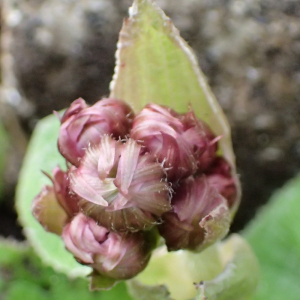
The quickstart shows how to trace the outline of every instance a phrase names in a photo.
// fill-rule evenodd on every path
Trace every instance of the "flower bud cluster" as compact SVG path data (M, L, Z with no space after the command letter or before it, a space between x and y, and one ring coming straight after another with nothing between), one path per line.
M199 251L225 236L229 228L231 208L238 202L237 183L229 164L222 156L218 155L218 143L219 139L203 121L197 119L193 111L181 115L169 108L153 104L146 105L143 110L136 115L124 101L107 98L89 107L82 98L74 101L61 118L61 123L58 141L58 149L67 161L67 170L53 169L52 186L44 187L33 203L33 215L49 231L61 235L66 247L80 263L90 266L94 269L93 275L97 274L113 280L121 280L134 277L146 267L159 234L163 237L169 250L185 249ZM59 221L54 223L51 218Z

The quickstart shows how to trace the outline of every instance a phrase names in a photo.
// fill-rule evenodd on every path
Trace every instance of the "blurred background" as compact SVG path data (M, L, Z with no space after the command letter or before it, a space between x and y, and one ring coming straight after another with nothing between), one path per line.
M241 230L254 215L257 209L266 202L272 192L297 173L300 167L300 0L186 0L182 1L158 0L159 4L171 18L198 56L200 65L231 124L238 169L243 187L243 201L232 228L233 232ZM22 160L31 134L38 120L51 113L66 107L79 96L91 104L109 94L109 84L114 70L116 42L123 21L132 0L1 0L1 50L0 152L0 235L23 239L21 229L17 223L14 208L14 193Z

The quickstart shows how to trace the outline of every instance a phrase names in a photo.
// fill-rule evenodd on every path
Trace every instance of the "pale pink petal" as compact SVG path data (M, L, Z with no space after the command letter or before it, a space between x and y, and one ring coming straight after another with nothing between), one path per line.
M99 157L101 154L101 150L100 143L99 145L91 147L88 148L83 158L80 163L80 166L81 172L90 174L96 177L98 177L98 167Z
M68 224L64 229L63 234L62 232L62 237L64 241L66 249L72 253L73 255L83 263L88 264L90 264L94 262L91 253L88 253L82 250L77 248L74 244L72 238L70 234L70 224Z
M128 189L130 185L135 172L138 161L141 148L141 146L136 143L133 139L129 139L124 146L124 148L122 151L118 166L118 170L116 178L114 182L115 184L118 188L124 195L128 194Z
M98 157L98 169L99 177L102 181L103 180L107 177L111 170L114 164L116 151L115 152L116 146L116 141L112 139L107 135L104 135L102 139L100 145L100 149Z
M157 182L157 178L163 178L164 174L162 166L158 163L152 162L144 163L140 163L139 161L136 171L132 180L132 185L142 184L153 180Z
M88 107L88 106L85 101L81 98L76 99L78 100L73 101L69 108L66 110L61 119L61 123L63 123L69 118L73 115L77 114L84 109Z
M104 242L107 238L107 236L109 232L107 229L101 226L98 226L96 222L93 219L87 218L87 222L89 226L90 230L91 230L95 238L99 243Z
M108 272L114 269L119 263L125 254L127 250L124 244L122 236L119 235L115 233L111 232L110 234L109 232L109 240L103 243L103 246L106 247L106 251L107 255L100 260L98 260L102 262L102 268L107 272Z
M70 176L70 185L71 189L78 195L83 198L96 204L103 206L108 206L108 202L103 198L102 194L103 192L110 193L114 193L116 188L112 181L101 181L97 176L96 178L92 175L81 173L78 168L75 172L71 172L69 176Z

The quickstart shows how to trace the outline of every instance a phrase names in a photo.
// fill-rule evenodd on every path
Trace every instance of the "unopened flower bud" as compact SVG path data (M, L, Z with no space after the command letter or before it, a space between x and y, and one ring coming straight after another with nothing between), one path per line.
M72 102L70 106L64 113L60 120L61 122L62 123L63 123L73 115L77 115L80 111L89 107L86 103L82 98L78 98L78 99Z
M198 158L207 148L207 142L208 140L203 125L194 118L192 123L189 116L194 114L189 114L185 117L178 114L170 109L154 104L149 104L135 117L132 130L130 136L136 140L141 141L146 150L159 159L158 160L165 165L169 181L175 181L193 174L198 170Z
M163 222L159 227L160 234L164 237L169 251L184 249L199 251L205 248L225 236L228 232L230 220L228 207L226 201L214 188L210 186L204 175L195 179L192 176L182 181L180 187L176 191L172 200L173 209L172 212L168 212L163 215Z
M89 108L82 99L77 99L64 114L61 120L62 123L60 129L58 143L59 152L71 163L77 167L81 158L83 157L88 146L98 144L104 134L108 134L114 136L116 139L123 138L128 135L131 127L132 119L134 115L130 107L122 101L114 99L103 99Z
M53 186L44 186L41 191L34 199L31 206L32 213L36 220L43 226L46 231L59 235L61 235L64 226L68 218L67 214L58 202L55 193Z
M218 191L227 201L229 207L232 207L234 203L237 199L237 184L236 179L234 179L231 173L231 168L224 158L218 156L215 160L208 171L206 172L206 176L208 183Z
M193 148L194 150L194 156L196 157L198 164L198 171L202 172L209 168L213 162L216 156L216 152L218 148L218 144L217 143L220 137L216 137L207 124L196 117L193 111L187 113L180 116L180 119L184 127L184 137Z
M54 186L44 186L42 190L35 198L32 204L32 212L34 216L41 224L46 230L59 235L61 234L63 226L76 214L79 212L78 202L79 200L78 196L71 192L69 188L69 182L68 173L63 171L58 167L57 167L52 171L53 177L52 177L46 173L45 174L52 182Z
M117 141L106 135L97 146L89 147L78 168L70 172L71 189L82 198L79 204L86 215L91 217L101 225L111 230L120 231L129 231L146 230L150 228L158 222L160 216L165 212L171 209L169 198L169 187L164 180L164 172L162 166L154 160L152 156L148 154L141 155L141 146L131 139L127 140L124 144L120 141Z
M120 234L108 231L107 229L96 224L94 220L85 216L80 212L71 222L65 226L62 236L67 250L71 252L80 263L90 266L101 275L118 280L128 279L133 277L143 270L146 266L149 260L155 241L146 237L144 233L138 233Z
M56 167L52 172L53 176L52 180L56 197L59 203L71 219L75 214L79 213L78 200L79 202L79 197L71 191L69 187L70 183L69 177L67 172L62 171L59 167Z

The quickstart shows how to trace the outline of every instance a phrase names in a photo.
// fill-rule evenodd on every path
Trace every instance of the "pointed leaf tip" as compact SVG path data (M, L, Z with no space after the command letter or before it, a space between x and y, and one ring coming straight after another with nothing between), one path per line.
M129 17L124 23L120 34L116 56L117 62L113 79L110 86L111 96L124 100L130 104L137 113L148 103L154 103L168 106L179 112L186 112L191 106L198 117L210 125L217 136L222 136L220 143L221 152L234 168L235 160L232 148L230 129L228 122L210 89L202 72L199 67L196 56L188 45L181 37L171 21L157 5L153 0L135 0L129 11Z

